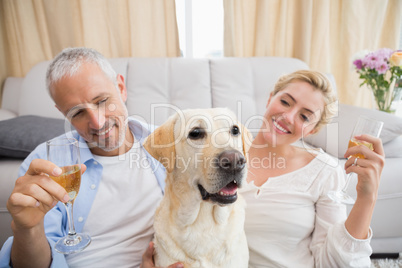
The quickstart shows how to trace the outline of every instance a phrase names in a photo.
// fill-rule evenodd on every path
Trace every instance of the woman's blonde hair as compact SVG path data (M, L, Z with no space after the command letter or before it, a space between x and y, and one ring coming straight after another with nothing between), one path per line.
M280 77L275 85L274 89L272 94L275 95L286 87L291 83L295 81L301 81L306 82L313 86L314 90L318 90L322 93L324 101L324 109L320 119L317 123L314 129L317 131L330 122L332 118L336 115L338 106L337 101L336 94L333 89L330 82L326 76L322 73L317 71L307 70L300 70Z

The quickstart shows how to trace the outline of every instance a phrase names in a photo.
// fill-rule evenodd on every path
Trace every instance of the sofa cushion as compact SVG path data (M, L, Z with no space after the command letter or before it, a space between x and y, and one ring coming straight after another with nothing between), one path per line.
M384 144L384 150L386 158L402 158L402 136L400 136Z
M160 58L131 58L128 63L127 77L126 82L128 96L127 101L127 107L129 115L135 118L146 122L153 125L159 125L166 121L170 115L174 114L178 109L201 108L211 108L211 94L209 64L207 59Z
M59 112L55 106L53 101L47 91L46 86L46 70L51 61L45 61L39 63L32 68L27 74L22 82L19 103L18 113L20 116L27 115L32 115L55 118L64 119L63 114Z
M11 119L17 117L17 114L9 110L5 109L0 109L0 121L2 120L6 120Z
M110 58L108 60L113 68L117 74L121 74L124 78L126 81L127 77L127 72L128 62L129 58Z
M46 71L51 61L43 61L34 66L26 75L22 82L18 110L18 115L32 115L55 118L64 119L63 114L59 112L55 106L53 101L48 93L46 86ZM126 79L127 73L127 66L128 58L115 58L109 60L116 72L122 74Z
M250 58L232 58L210 59L211 78L212 102L213 107L226 107L232 110L237 115L239 120L249 129L251 133L255 136L259 129L263 121L262 116L264 115L269 95L278 79L282 75L287 74L302 69L308 69L308 66L303 62L294 58L272 57L254 57Z
M397 155L396 151L394 151L392 146L388 148L387 143L402 135L402 118L391 114L373 109L369 109L343 104L339 104L339 112L328 126L324 127L321 131L314 135L311 135L303 139L308 143L312 145L312 146L322 148L328 153L339 158L344 158L344 154L347 149L349 139L357 119L361 115L385 122L380 136L384 145L385 155ZM400 142L396 142L397 146L401 146ZM387 152L387 149L392 149L392 151Z
M7 77L5 81L4 82L2 93L1 104L1 109L5 109L10 111L16 114L18 114L18 110L19 104L20 94L22 83L24 79L23 77Z
M57 136L62 134L71 129L69 122L62 119L58 119L35 116L21 116L13 119L0 121L0 157L15 158L23 159L40 144Z

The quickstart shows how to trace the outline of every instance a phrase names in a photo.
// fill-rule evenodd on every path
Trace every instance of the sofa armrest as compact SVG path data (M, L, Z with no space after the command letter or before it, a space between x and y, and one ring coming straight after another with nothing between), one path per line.
M6 109L17 114L18 114L19 105L21 88L22 83L24 78L16 77L7 77L4 83L3 89L1 106L2 109Z
M0 121L5 120L11 119L17 117L17 114L16 113L6 109L0 109Z
M3 245L7 238L12 235L11 224L12 219L6 207L7 201L15 185L16 180L18 175L19 167L23 160L17 159L6 159L2 158L4 159L0 159L0 218L0 245Z
M397 253L402 252L402 229L399 227L402 226L402 214L400 213L402 205L402 186L400 174L402 174L402 165L401 167L402 158L386 158L384 167L378 192L378 196L370 226L373 231L373 238L371 243L374 253ZM348 194L354 198L356 198L356 189L357 179L353 179L348 189ZM348 214L352 207L351 205L347 205ZM339 164L343 165L346 160L342 159Z

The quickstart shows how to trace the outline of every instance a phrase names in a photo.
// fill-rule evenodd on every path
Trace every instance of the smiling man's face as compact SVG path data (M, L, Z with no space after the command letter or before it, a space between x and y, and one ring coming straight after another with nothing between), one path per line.
M54 86L51 93L57 107L71 123L77 131L87 142L91 150L94 154L108 156L121 154L127 151L125 147L130 148L133 141L133 137L127 125L128 112L124 103L127 97L126 88L124 84L124 79L121 75L117 76L117 85L107 78L100 68L96 64L84 63L76 74L71 77L66 76L59 80ZM124 149L123 151L118 149Z

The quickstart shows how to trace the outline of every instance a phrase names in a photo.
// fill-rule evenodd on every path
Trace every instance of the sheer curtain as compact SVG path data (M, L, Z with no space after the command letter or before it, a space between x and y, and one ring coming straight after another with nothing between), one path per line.
M374 105L371 91L365 87L359 88L361 82L352 67L352 58L355 53L365 49L372 50L383 47L398 49L402 12L402 0L330 0L224 0L225 23L224 46L225 56L245 57L256 56L281 56L298 58L306 62L312 69L331 73L335 76L340 102L365 107L370 107Z
M0 0L0 86L7 76L24 76L32 66L41 61L51 59L65 47L82 46L95 48L107 57L175 57L180 56L180 52L174 0L56 0Z

